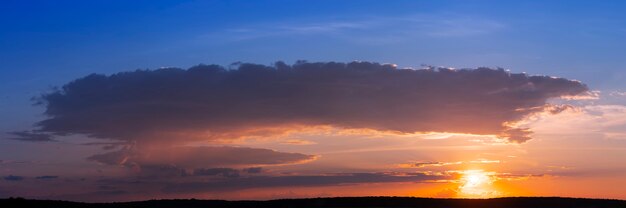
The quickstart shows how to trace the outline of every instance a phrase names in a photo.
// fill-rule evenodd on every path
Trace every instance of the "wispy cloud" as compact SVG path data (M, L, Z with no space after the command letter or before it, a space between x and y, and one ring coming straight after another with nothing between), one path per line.
M286 140L281 142L281 144L296 145L310 145L317 144L317 143L312 141L299 139L288 139Z
M373 16L340 20L294 21L259 23L251 25L230 28L209 33L208 37L223 40L240 41L264 38L289 37L310 37L321 36L335 38L347 41L363 43L387 43L407 41L420 37L441 38L455 38L487 35L505 29L508 25L499 21L482 17L445 14L415 14L413 15L404 15L380 17Z
M609 96L618 97L626 97L626 92L622 91L613 91L609 93Z
M538 134L563 135L599 134L608 139L626 139L626 106L622 105L592 105L587 105L569 108L558 114L541 114L531 118L527 121L525 125L534 129Z
M450 166L454 165L471 164L488 164L499 163L502 161L498 160L492 160L484 159L479 159L467 161L443 162L436 162L432 161L422 162L412 162L399 164L396 166L403 168L416 168L433 167Z
M29 142L54 142L53 136L49 134L36 132L32 131L19 131L15 132L10 132L8 133L15 136L6 139L15 140Z

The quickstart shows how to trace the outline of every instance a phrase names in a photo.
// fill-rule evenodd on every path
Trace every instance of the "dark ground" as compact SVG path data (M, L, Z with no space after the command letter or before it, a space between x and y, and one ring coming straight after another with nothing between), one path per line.
M105 203L85 203L62 201L21 199L21 198L0 199L0 208L23 208L30 207L47 208L51 207L60 208L81 208L85 207L108 208L141 208L145 207L156 208L248 208L314 208L318 207L333 208L374 208L393 207L446 208L456 208L460 207L483 208L596 208L604 207L617 208L626 208L626 201L622 200L594 199L572 198L544 197L520 197L485 199L443 199L400 197L342 197L338 198L285 199L278 200L260 201L238 201L179 199L181 200L156 200L133 202Z

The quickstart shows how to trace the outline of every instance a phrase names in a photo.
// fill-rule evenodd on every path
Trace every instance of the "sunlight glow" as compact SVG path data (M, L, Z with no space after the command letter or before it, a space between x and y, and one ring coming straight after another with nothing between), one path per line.
M494 197L499 195L492 185L494 181L493 177L491 172L486 172L482 170L467 170L462 172L463 175L461 179L462 184L459 188L461 196L471 198L483 198Z

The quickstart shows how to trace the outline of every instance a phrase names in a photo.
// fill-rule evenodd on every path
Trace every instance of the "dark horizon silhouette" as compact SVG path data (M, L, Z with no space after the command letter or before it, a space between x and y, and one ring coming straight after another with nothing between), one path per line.
M141 201L101 203L88 203L52 200L35 200L19 198L0 199L0 206L6 208L18 207L23 208L34 207L45 208L52 207L75 208L143 208L199 208L203 207L220 208L296 208L300 207L313 208L398 208L402 207L407 208L413 207L418 208L536 208L543 207L566 208L615 208L626 207L626 200L550 197L509 197L485 199L449 199L406 197L337 197L333 198L278 199L262 201L250 200L235 201L219 200L177 199L168 199Z

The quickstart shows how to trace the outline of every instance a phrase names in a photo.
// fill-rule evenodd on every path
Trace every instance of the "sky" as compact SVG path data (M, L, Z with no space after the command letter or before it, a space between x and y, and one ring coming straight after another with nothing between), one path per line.
M514 196L555 196L626 199L626 90L626 2L622 1L284 1L168 1L164 0L136 1L7 1L0 4L0 196L97 202L140 200L157 198L258 199L347 196L406 196L452 198L484 198Z

